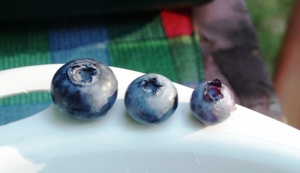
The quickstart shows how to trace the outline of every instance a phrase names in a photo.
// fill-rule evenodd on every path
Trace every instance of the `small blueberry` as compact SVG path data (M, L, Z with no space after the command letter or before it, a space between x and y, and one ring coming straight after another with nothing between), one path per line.
M199 86L195 88L192 94L190 102L190 107L193 113L194 117L196 117L198 121L208 125L213 125L221 122L227 119L235 109L235 101L234 96L231 90L227 86L223 85L219 79L214 80L209 82L202 82Z
M118 83L116 78L113 72L109 67L102 63L92 59L79 59L68 62L59 68L53 77L51 84L51 89L50 91L53 102L60 112L69 117L82 120L92 120L105 115L108 110L113 106L117 97L118 87Z
M177 91L175 87L171 81L167 78L159 74L151 73L140 76L135 79L128 87L125 94L125 101L124 99L126 109L129 115L138 122L144 124L155 124L160 123L168 119L173 113L176 109L178 104L178 96Z

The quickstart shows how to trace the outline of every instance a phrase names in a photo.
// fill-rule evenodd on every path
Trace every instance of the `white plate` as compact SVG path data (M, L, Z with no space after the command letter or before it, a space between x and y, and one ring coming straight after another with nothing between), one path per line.
M300 173L300 131L263 115L238 105L231 117L218 125L205 127L199 123L192 117L189 105L189 101L192 89L176 84L179 94L179 105L174 115L164 123L153 126L140 125L131 119L126 113L123 101L125 90L131 81L143 73L112 67L119 81L119 92L117 102L104 118L91 122L80 122L63 116L52 106L41 112L27 118L0 127L0 172L6 173L15 172L74 172L141 173L196 173L203 172L216 173L249 172L264 173L269 172ZM0 97L21 93L25 93L42 90L49 91L52 76L61 65L41 65L8 70L0 72Z

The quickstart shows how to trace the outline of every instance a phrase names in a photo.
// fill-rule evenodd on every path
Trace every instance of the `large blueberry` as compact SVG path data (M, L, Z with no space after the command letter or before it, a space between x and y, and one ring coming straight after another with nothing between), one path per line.
M221 122L228 118L235 109L235 101L234 96L230 89L227 86L223 85L219 79L217 79L208 82L204 82L194 89L191 98L190 103L190 107L192 111L194 116L201 122L208 125L213 125Z
M176 109L178 104L178 96L177 91L175 87L171 81L167 78L159 74L149 73L151 74L146 74L139 77L134 80L128 87L125 94L125 106L128 113L132 118L139 122L143 124L156 124L164 121L168 119L173 113Z
M108 110L112 107L115 102L117 95L118 87L118 83L116 78L113 72L109 67L102 63L92 59L77 59L69 62L63 65L55 74L52 80L51 85L51 95L53 102L59 110L65 115L76 119L85 120L92 120L105 115Z

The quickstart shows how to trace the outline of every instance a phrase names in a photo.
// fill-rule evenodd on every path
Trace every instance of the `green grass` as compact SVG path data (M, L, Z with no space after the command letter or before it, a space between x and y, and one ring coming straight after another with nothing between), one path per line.
M292 7L296 0L266 0L268 1L260 0L246 0L247 6L255 28L257 32L257 37L261 47L262 52L264 56L264 60L266 64L267 70L270 75L273 76L278 55L282 42Z

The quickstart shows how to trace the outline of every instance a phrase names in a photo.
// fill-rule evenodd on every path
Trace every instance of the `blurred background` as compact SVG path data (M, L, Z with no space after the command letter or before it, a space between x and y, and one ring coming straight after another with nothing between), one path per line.
M286 117L289 124L294 127L300 129L300 118L299 114L300 110L299 99L300 95L298 91L300 87L300 72L299 68L300 64L300 53L299 49L300 43L300 33L299 35L300 24L299 20L300 14L300 0L287 0L283 1L277 0L264 1L254 0L246 0L247 6L255 28L257 33L257 37L260 44L266 67L269 74L273 79L275 90L282 108L283 112Z
M248 7L249 12L252 18L255 29L256 28L258 40L259 40L262 52L263 53L268 72L273 78L274 75L274 71L281 45L285 32L292 8L296 1L297 0L270 0L266 1L258 0L245 0Z
M113 17L112 21L108 28L103 29L103 19L94 19L88 21L81 19L72 21L58 20L49 20L52 22L23 23L12 22L6 23L0 23L0 70L20 66L36 64L53 63L62 63L63 58L56 57L72 57L88 53L98 58L102 57L109 62L106 48L93 46L95 40L106 45L108 41L106 30L110 29L114 40L109 40L110 46L107 46L109 51L111 51L112 59L116 57L113 65L121 67L117 63L128 63L124 57L131 57L126 54L117 52L123 49L125 44L126 51L132 48L126 47L128 39L136 39L137 41L134 45L140 45L134 51L140 50L141 54L135 54L136 57L145 55L144 51L148 51L147 55L152 58L155 57L151 53L161 53L165 56L166 52L162 51L149 51L157 47L162 50L161 42L167 47L169 42L175 49L164 49L170 54L169 59L180 59L170 55L178 55L185 57L183 52L187 54L195 60L199 59L198 57L199 51L195 44L198 44L198 38L191 35L180 37L180 39L164 38L162 27L160 21L160 16L154 18L151 13L145 20L141 17L128 23L122 23L126 29L120 28L119 25L114 25L114 22L119 23L118 16ZM267 71L273 79L275 76L275 70L291 13L296 0L270 0L266 1L258 0L245 0L254 26L264 59ZM16 17L24 18L29 17L42 17L41 14L48 15L53 17L66 14L65 6L69 5L70 0L60 1L44 0L37 4L35 0L22 1L17 2L5 1L0 6L0 21ZM143 1L134 0L134 6L128 4L128 0L90 0L86 2L101 3L102 6L82 6L81 0L73 0L72 3L78 4L68 12L78 15L77 13L86 13L91 15L90 11L95 11L108 9L106 5L115 5L115 2L119 2L127 4L127 8L138 8L143 5L148 8L149 4L145 5ZM281 102L285 104L285 110L294 110L284 114L294 117L291 122L299 122L291 125L300 127L300 119L298 105L298 96L293 93L288 93L282 92L282 95L289 98ZM203 70L197 67L202 67L202 61L197 61L197 63L188 63L196 68L188 68L198 73L192 73L186 72L187 76L192 76L189 74L195 74L193 80L203 76ZM148 33L149 38L156 37L160 39L158 43L148 43L146 38L143 44L139 43L139 36L144 35ZM141 26L149 26L149 28L138 30L128 37L121 37L125 43L121 42L117 36L121 36L134 29ZM169 3L180 2L186 3L186 1L178 0L171 1L167 0L149 0L144 2L160 4L163 2ZM168 67L162 67L165 71L165 75L174 79L178 79L170 71L169 65L167 62ZM36 98L46 98L46 105L51 101L48 95L44 94L40 97L42 95L33 96ZM0 100L0 106L5 105L15 105L14 98L7 103ZM0 114L8 112L1 107ZM286 81L283 81L284 87L288 89ZM85 27L91 28L90 32L86 32ZM145 23L152 21L151 25L145 25ZM146 69L150 68L153 71L153 67L149 65ZM179 73L185 79L184 73ZM294 82L288 86L295 86ZM292 95L295 100L289 99ZM181 45L186 45L183 50ZM141 68L139 64L134 66ZM295 80L286 79L290 82ZM289 106L294 102L293 107ZM54 13L52 9L57 9ZM124 58L124 62L119 60ZM300 86L300 81L298 86L297 91ZM198 0L188 0L191 1L200 1ZM201 0L205 2L210 0ZM123 4L120 5L123 10ZM60 39L64 37L69 39ZM176 48L179 45L181 49ZM162 29L157 31L156 28ZM34 54L34 58L28 58L33 56ZM145 64L142 60L141 64ZM171 50L175 52L168 52ZM133 70L142 71L138 69ZM63 2L67 3L62 5Z

